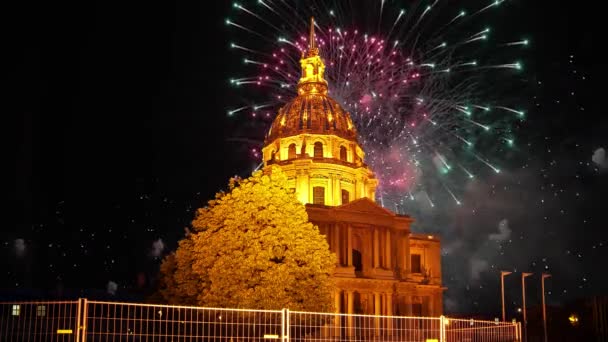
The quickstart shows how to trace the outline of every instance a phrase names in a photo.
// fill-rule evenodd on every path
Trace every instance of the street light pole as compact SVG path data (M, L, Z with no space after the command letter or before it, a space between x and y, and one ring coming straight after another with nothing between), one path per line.
M545 280L546 278L551 277L551 275L543 272L541 281L542 295L542 308L543 320L544 338L544 342L548 342L547 327L546 311L545 302L545 286L544 288Z
M504 277L507 275L511 274L513 272L505 271L501 271L501 292L502 312L502 321L504 322L506 321L505 308L504 286Z
M526 305L525 284L525 278L533 274L531 273L522 272L522 293L523 313L524 341L527 342L527 324Z

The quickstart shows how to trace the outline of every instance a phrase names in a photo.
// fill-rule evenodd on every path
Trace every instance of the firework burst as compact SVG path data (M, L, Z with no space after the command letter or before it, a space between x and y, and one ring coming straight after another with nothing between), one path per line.
M415 207L432 208L441 203L463 204L460 196L466 184L491 173L500 173L500 154L514 145L513 126L524 119L526 113L512 104L516 98L505 98L499 95L504 84L513 84L523 66L513 55L529 44L527 39L505 40L493 39L491 30L483 19L503 6L503 1L486 2L468 10L456 9L438 0L429 5L414 2L410 8L398 9L384 0L362 3L346 1L307 1L305 5L295 1L259 0L254 3L233 3L234 16L225 22L239 34L229 47L242 53L248 76L231 78L233 86L267 97L260 104L244 105L229 111L229 115L272 118L278 107L295 96L295 87L300 76L299 57L308 45L306 33L308 17L315 16L317 42L327 66L326 73L330 95L349 111L358 129L359 139L367 153L367 162L375 172L380 181L378 196L383 205L399 212L410 211Z

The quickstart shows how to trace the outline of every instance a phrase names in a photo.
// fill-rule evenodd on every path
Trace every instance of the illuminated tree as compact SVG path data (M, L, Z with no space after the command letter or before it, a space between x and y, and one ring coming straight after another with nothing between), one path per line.
M277 167L273 167L270 173L256 172L247 180L230 179L229 192L218 193L215 200L209 201L208 207L199 209L196 218L192 223L193 231L179 243L177 251L166 258L161 267L161 281L160 292L167 301L178 304L192 304L205 306L262 309L272 309L289 308L293 310L320 311L332 311L332 298L333 284L331 278L335 263L335 255L329 251L328 244L316 226L308 222L306 210L287 186L287 176Z

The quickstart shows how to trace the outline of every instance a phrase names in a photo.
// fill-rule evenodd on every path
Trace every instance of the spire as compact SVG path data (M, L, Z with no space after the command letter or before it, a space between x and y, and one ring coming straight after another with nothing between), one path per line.
M313 17L311 17L310 22L309 44L307 52L303 54L300 62L302 69L302 76L300 79L298 86L298 94L302 95L305 94L312 94L316 93L327 94L327 83L324 77L325 66L319 55L319 50L316 45L314 28L315 22Z
M312 57L318 56L319 55L319 51L316 45L314 28L315 20L314 22L314 17L311 17L310 22L309 44L309 46L308 50L305 55L307 58Z
M311 50L315 49L315 44L314 25L314 17L311 17L310 22L310 29L309 46L309 50Z

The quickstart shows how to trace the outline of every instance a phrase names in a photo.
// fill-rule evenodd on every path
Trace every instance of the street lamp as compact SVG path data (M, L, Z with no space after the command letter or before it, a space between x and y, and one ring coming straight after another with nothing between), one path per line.
M504 277L507 275L511 274L513 272L505 271L501 271L501 290L502 310L502 321L504 322L506 321L505 308L504 288Z
M545 286L544 288L545 280L546 278L551 277L551 275L546 273L543 273L541 279L542 299L542 308L543 320L544 338L544 342L548 342L547 327L546 313L545 300Z
M527 324L526 305L525 284L525 278L533 274L534 273L530 273L522 272L522 292L523 312L523 316L524 336L524 341L528 342L527 341Z

